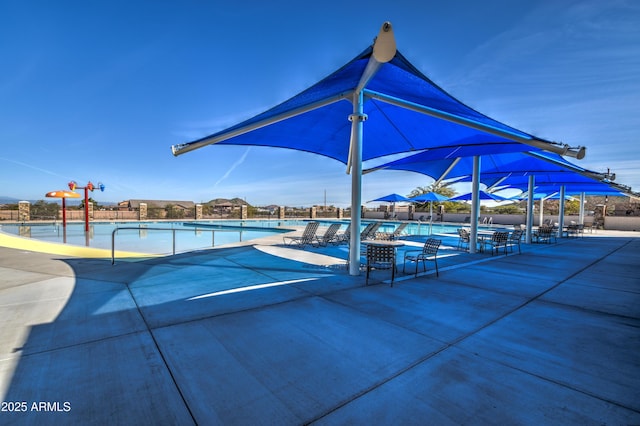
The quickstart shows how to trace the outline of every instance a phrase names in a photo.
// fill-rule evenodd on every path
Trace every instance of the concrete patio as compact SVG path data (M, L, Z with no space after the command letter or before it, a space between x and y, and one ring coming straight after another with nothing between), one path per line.
M141 261L85 259L0 247L0 392L3 402L1 424L422 424L612 424L640 424L640 232L601 232L581 238L563 239L556 244L524 245L522 255L465 254L449 247L442 251L439 278L431 270L416 277L401 274L392 288L388 285L389 271L375 271L368 287L363 276L351 277L336 258L342 248L300 250L281 247L275 240Z

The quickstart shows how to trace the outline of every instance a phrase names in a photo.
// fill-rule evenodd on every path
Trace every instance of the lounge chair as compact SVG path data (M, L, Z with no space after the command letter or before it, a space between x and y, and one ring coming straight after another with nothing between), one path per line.
M407 227L408 223L404 222L399 225L399 226L395 228L393 232L382 232L376 233L375 238L375 239L386 240L395 240L402 236L405 228Z
M285 245L296 245L303 248L307 245L314 245L316 240L316 232L319 226L319 222L314 221L308 222L303 232L302 236L298 237L283 237L283 241Z
M426 261L434 261L437 276L439 276L437 261L437 253L442 240L432 238L429 238L425 243L422 250L411 250L405 251L403 266L403 273L406 273L406 262L408 261L416 263L415 276L417 276L418 270L418 262L422 261L423 265L423 271L426 271Z
M340 229L341 225L340 223L334 223L329 226L325 231L323 235L317 236L316 235L315 239L318 245L322 246L326 246L330 243L336 243L336 235L338 230Z
M348 243L346 244L348 244L350 240L351 230L351 225L350 222L347 226L346 230L342 233L340 233L336 234L336 240L335 238L336 244Z
M481 239L479 242L486 248L487 246L491 247L491 252L493 256L494 252L497 254L500 249L503 248L506 256L507 252L507 243L509 236L509 232L497 231L492 234L490 239Z
M380 222L371 222L373 223L368 224L365 228L361 233L360 237L361 241L371 239L375 239L376 233L379 228L380 228L381 224Z
M459 228L458 231L459 238L458 243L458 249L463 249L468 251L469 249L470 237L469 231L467 229L463 228Z
M517 246L519 251L519 254L521 254L521 239L523 234L523 230L513 230L509 236L507 241L507 245L511 248L511 252L513 252L514 248L512 247Z
M372 245L367 245L366 254L366 283L368 286L368 281L371 269L391 269L391 285L392 287L395 276L395 272L397 268L396 263L396 255L395 248L391 246L379 246L371 244Z

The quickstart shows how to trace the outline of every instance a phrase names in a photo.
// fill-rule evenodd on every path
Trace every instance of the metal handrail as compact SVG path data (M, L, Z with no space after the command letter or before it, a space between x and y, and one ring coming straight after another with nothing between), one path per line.
M189 232L200 231L212 231L212 239L214 236L216 231L221 232L242 232L242 229L213 229L205 227L200 228L196 227L188 229L183 229L151 227L117 227L112 231L111 244L111 249L112 265L116 264L115 263L115 236L118 230L133 230L168 231L172 231L172 255L176 254L175 246L176 247L176 231L185 231ZM214 246L212 242L212 247Z

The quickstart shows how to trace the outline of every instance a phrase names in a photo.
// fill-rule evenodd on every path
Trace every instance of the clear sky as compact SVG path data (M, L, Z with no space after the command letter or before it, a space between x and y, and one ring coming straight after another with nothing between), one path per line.
M22 199L43 199L46 192L65 188L68 181L104 183L107 190L91 194L99 202L142 198L204 202L217 198L241 197L253 205L309 206L325 202L343 207L350 204L350 179L343 164L327 158L284 149L210 146L174 158L169 147L211 134L274 106L330 74L369 46L385 20L392 21L399 50L427 76L458 99L494 119L545 139L587 147L587 157L577 164L601 172L609 168L618 175L616 181L640 189L640 0L605 0L367 1L254 1L154 0L68 1L0 0L0 195ZM432 183L429 177L407 172L385 171L363 177L363 202L391 193L408 194L412 189Z

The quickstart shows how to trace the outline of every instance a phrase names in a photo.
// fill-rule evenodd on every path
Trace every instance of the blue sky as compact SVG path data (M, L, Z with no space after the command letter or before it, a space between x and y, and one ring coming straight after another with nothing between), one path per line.
M350 179L343 164L326 158L283 149L210 146L174 158L170 146L206 136L276 105L330 74L366 48L386 19L393 23L398 49L427 76L458 99L494 119L546 139L587 147L587 157L577 164L601 172L609 168L618 175L616 181L640 190L640 2L632 0L436 1L305 2L293 1L263 1L225 2L196 0L170 1L64 1L0 0L0 196L41 200L48 191L65 188L67 181L105 183L105 192L91 194L98 201L119 201L135 198L207 201L216 198L240 197L254 205L311 206L326 203L342 206L350 205ZM407 195L412 189L432 183L431 178L410 172L382 171L363 177L363 202L394 192Z

